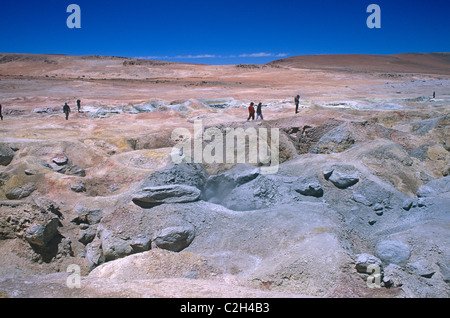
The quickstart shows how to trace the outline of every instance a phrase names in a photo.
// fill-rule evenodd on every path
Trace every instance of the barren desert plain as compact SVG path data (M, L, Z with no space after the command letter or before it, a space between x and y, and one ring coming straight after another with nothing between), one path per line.
M294 56L265 64L215 65L188 64L118 57L16 54L4 53L0 55L0 101L3 119L0 123L0 297L22 298L37 297L251 297L276 298L317 297L449 298L450 285L450 53L379 55L336 55ZM173 162L172 151L179 141L171 135L177 128L194 132L195 123L201 123L203 132L212 127L223 134L230 129L277 131L279 138L275 144L266 139L270 153L278 153L276 173L262 174L263 163L215 162ZM249 103L262 103L263 120L247 121ZM62 110L65 102L72 108L67 121ZM294 96L300 95L299 113L295 113ZM212 141L202 140L203 149L210 149ZM75 103L81 101L80 112Z

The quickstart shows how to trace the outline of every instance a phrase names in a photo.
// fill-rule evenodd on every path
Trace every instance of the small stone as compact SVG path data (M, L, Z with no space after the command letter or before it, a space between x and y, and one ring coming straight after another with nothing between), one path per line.
M85 184L81 182L80 183L73 185L71 185L71 190L78 193L83 192L87 191L86 190Z
M57 156L52 159L52 160L55 164L60 165L58 166L64 165L68 163L68 158L63 154L58 154Z
M33 192L37 189L35 187L34 185L30 185L28 186L15 188L7 192L6 195L7 199L12 200L16 200L24 198L29 196Z
M409 199L407 199L403 202L402 207L404 210L409 211L413 205L414 200L407 198Z
M24 170L24 173L27 175L35 175L35 172L32 170L26 169L28 170Z
M376 203L373 209L375 210L373 211L379 211L383 210L384 206L380 203Z
M362 253L364 254L359 254L357 259L355 263L356 265L356 270L360 273L367 273L368 266L371 265L376 265L381 267L382 263L380 259L372 255L367 253Z

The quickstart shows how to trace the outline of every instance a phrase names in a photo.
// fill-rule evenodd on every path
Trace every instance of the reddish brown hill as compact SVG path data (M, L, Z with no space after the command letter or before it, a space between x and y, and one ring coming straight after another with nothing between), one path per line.
M388 55L361 55L357 54L341 55L313 55L295 56L273 61L267 65L295 68L309 69L332 70L351 72L385 72L408 73L418 73L441 74L450 75L450 53L404 53L406 54Z

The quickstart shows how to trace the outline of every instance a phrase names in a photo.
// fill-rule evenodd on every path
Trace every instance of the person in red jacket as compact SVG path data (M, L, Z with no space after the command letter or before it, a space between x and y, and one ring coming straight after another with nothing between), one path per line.
M247 120L248 122L250 119L251 117L253 121L255 118L255 113L254 104L252 101L250 105L248 108L249 112L249 116Z

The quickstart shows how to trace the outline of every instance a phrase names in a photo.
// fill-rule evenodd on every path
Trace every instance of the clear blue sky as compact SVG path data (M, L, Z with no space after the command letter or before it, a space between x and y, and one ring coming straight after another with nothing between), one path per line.
M184 62L214 64L261 63L288 56L312 54L391 54L411 52L450 52L450 0L307 0L207 0L107 0L1 0L0 5L0 52L19 53L52 53L76 55L87 55L91 54L149 58ZM371 2L381 6L381 29L369 29L365 23L369 14L365 10ZM68 5L74 3L81 7L81 29L69 29L65 23L69 15L66 11Z

